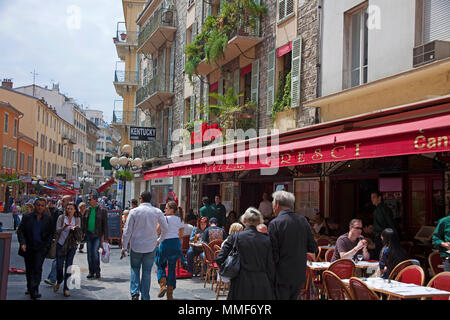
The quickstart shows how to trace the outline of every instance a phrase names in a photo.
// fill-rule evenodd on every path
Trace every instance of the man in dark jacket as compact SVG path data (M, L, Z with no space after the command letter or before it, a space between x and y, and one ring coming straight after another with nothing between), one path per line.
M103 249L103 242L108 239L108 229L107 214L106 210L100 208L98 204L98 195L88 195L88 202L89 206L87 210L87 223L84 231L86 235L87 250L87 254L89 270L88 279L96 278L100 278L100 256L98 251L101 244Z
M46 206L46 200L43 198L38 198L34 203L35 209L33 213L24 215L20 224L17 232L19 244L20 244L19 255L23 256L25 260L27 287L27 291L30 295L31 299L35 300L40 298L39 287L42 275L42 266L51 244L53 236L52 218L44 213Z
M397 231L393 218L392 212L390 208L383 203L381 192L376 191L371 193L371 200L375 208L373 214L374 220L373 227L374 225L375 243L375 256L378 257L382 248L381 234L386 228L390 228Z
M218 226L223 228L225 226L226 220L226 210L225 206L221 203L221 197L218 195L216 195L215 198L215 203L212 204L211 207L215 213L215 217L217 218L218 222Z
M272 194L273 200L273 210L276 218L271 221L269 225L269 233L272 244L275 267L275 295L278 300L294 300L298 299L298 295L305 280L306 268L306 256L307 252L317 252L318 248L309 224L304 217L293 212L295 202L295 198L293 194L285 191L278 191Z

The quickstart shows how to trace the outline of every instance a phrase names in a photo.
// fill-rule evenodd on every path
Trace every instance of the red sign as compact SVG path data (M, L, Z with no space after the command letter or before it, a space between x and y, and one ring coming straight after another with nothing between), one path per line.
M208 126L208 124L206 123L202 123L200 130L200 132L196 131L192 132L191 135L191 144L202 144L203 142L207 142L213 140L214 138L218 137L222 134L222 130L223 129L219 128L218 123L213 124Z

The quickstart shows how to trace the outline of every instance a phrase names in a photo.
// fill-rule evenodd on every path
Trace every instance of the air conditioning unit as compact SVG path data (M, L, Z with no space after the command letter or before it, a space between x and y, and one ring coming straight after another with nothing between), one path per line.
M414 48L413 51L413 67L418 67L438 60L450 57L450 42L446 41L435 40L435 41L430 42Z

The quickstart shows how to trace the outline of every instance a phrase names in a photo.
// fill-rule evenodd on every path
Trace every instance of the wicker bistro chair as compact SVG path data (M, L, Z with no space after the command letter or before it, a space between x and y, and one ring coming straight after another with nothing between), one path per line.
M349 290L345 284L341 280L337 275L330 271L324 271L322 276L325 290L326 291L328 300L352 300L352 296Z
M434 276L439 273L443 271L438 268L438 264L439 265L443 264L443 260L440 255L439 252L433 252L428 256L428 260L429 264L432 274L432 276Z
M222 243L223 243L224 240L216 239L214 240L213 240L208 244L210 248L214 248L216 244L217 245L218 245L220 249Z
M206 288L206 284L209 279L211 280L212 287L211 288L212 290L215 282L215 277L217 273L218 269L218 266L214 259L215 259L215 254L213 250L207 244L203 243L202 244L202 245L205 257L205 262L207 266L206 274L205 275L204 288Z
M329 240L326 238L320 237L316 239L317 244L319 247L322 246L329 246L330 244Z
M432 278L431 278L427 285L427 287L431 287L437 289L446 291L450 291L450 272L441 272L437 274ZM432 300L450 300L450 297L444 296L438 297L440 296L437 296L432 298ZM421 298L424 299L426 298Z
M397 281L405 283L410 283L415 284L421 286L423 286L425 278L425 274L423 270L420 266L413 265L409 266L408 266L399 272L399 273L395 279Z
M355 277L351 277L349 281L349 285L351 294L354 300L380 300L379 296L372 290L361 280Z
M334 261L327 269L337 275L340 279L349 279L354 276L355 268L355 264L352 260L348 259L341 259Z
M325 256L325 261L327 262L331 262L331 260L334 254L335 249L331 248L330 248L326 251Z
M394 280L397 276L401 270L402 270L408 266L414 265L413 264L411 260L404 260L395 266L393 270L390 272L389 277L390 280Z

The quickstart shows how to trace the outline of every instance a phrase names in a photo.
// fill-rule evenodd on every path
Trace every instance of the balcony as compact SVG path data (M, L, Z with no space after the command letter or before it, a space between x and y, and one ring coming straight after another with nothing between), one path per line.
M219 59L213 63L208 63L205 58L198 66L196 70L199 75L207 75L209 74L218 68L230 62L246 52L248 50L254 47L264 39L260 35L260 29L258 26L255 30L247 23L243 23L240 28L236 29L232 34L225 49L223 58ZM248 19L244 19L245 22Z
M114 126L126 126L135 125L137 124L135 111L113 111L113 117L111 125Z
M139 158L145 160L161 156L160 155L161 148L160 143L159 143L155 141L149 141L151 142L146 142L139 145L136 145L133 149L133 157L135 158Z
M165 82L166 79L161 76L157 76L148 80L145 85L139 88L136 93L136 108L142 108L143 110L147 109L152 110L156 110L157 106L161 104L168 103L174 97L174 93L168 90Z
M133 53L134 48L136 48L138 44L137 37L137 31L133 31L119 30L119 28L116 32L116 35L113 39L114 43L116 47L118 57L122 60L125 60L127 55Z
M138 82L138 73L135 71L122 71L116 70L115 73L114 80L114 84L116 91L118 95L123 96L130 90L134 87L136 87Z
M145 54L152 54L158 50L166 41L173 42L174 40L176 30L175 23L175 15L176 11L172 9L162 8L156 11L149 19L147 24L141 28L138 37L138 53Z

